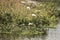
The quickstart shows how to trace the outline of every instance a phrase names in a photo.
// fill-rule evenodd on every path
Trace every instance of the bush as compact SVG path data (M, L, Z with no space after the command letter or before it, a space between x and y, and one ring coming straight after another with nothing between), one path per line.
M10 3L11 4L10 7L7 7L6 5L8 5L8 4L5 4L5 7L4 4L1 4L1 7L0 7L0 33L10 33L10 34L18 34L18 35L38 35L38 34L43 34L43 33L46 33L47 30L47 28L56 28L54 27L57 23L58 22L59 16L58 15L59 15L58 10L57 10L57 3L54 3L54 2L37 2L36 4L31 3L29 6L28 4L21 4L21 3L18 3L18 5L16 5L18 1L15 3L15 1L14 2L12 1L12 3ZM10 0L9 2L7 1L7 3L11 2ZM2 3L2 2L1 2ZM21 5L21 6L20 6ZM34 6L33 6L34 5Z

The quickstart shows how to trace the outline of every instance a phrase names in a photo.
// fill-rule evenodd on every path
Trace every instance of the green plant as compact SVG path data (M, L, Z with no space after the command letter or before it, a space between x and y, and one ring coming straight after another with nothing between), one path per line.
M35 35L42 34L46 33L48 27L49 28L56 28L54 27L57 23L59 18L60 13L58 9L57 11L57 4L59 3L55 2L57 3L53 2L38 2L35 4L32 3L28 5L29 4L23 4L15 0L14 2L12 0L8 1L7 0L7 4L4 0L5 4L4 6L3 0L0 5L1 5L0 10L0 33L6 34L4 33L8 34L8 33L12 35ZM9 7L7 6L9 2L10 6ZM17 6L17 4L18 4L18 5ZM21 6L20 7L20 5L21 5ZM33 7L33 5L34 5L34 6ZM58 14L58 12L59 12L59 13Z

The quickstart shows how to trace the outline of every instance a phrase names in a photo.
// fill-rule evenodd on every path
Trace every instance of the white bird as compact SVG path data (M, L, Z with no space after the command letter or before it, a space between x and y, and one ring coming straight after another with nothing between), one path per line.
M37 16L34 14L32 14L32 16Z
M27 9L30 10L31 9L28 5Z
M30 23L27 25L32 25L34 23Z

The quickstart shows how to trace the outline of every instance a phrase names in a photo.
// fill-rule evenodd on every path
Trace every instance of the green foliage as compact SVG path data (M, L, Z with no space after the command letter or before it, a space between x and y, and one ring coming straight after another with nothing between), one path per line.
M56 23L57 24L59 18L59 14L57 9L57 3L54 3L54 2L38 2L36 4L30 4L29 6L28 4L21 4L21 7L20 6L16 6L15 3L13 2L12 4L10 7L5 6L4 5L2 6L2 3L0 8L0 33L10 33L10 34L17 34L17 35L38 35L38 34L43 34L43 33L46 33L47 30L47 28L54 28ZM19 5L20 3L17 4ZM13 3L14 3L14 6ZM4 4L7 5L7 4ZM13 5L13 6L12 5ZM27 5L28 5L28 6ZM34 6L33 6L34 5ZM27 8L28 7L28 8ZM29 8L30 7L30 8Z

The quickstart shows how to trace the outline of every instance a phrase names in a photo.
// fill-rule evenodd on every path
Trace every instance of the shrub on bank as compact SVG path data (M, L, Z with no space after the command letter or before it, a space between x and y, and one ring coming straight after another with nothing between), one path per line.
M46 33L46 32L48 28L55 28L56 23L57 24L59 18L59 14L57 9L57 3L54 3L54 2L36 2L36 4L33 3L30 3L29 4L26 2L26 3L20 3L18 1L16 2L15 1L14 2L12 1L12 3L9 3L9 2L11 2L11 1L7 1L7 3L9 3L10 5L9 7L7 6L8 4L6 4L4 5L4 3L3 4L2 3L0 8L0 33L6 33L6 34L9 33L9 34L18 34L18 35L38 35L38 34L43 34L43 33ZM18 2L18 3L17 3ZM18 5L17 5L18 4Z

